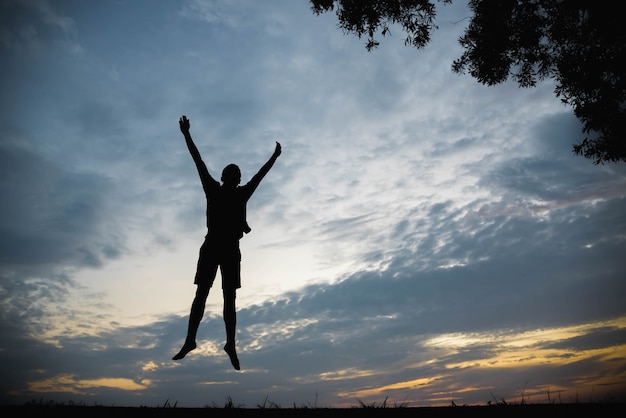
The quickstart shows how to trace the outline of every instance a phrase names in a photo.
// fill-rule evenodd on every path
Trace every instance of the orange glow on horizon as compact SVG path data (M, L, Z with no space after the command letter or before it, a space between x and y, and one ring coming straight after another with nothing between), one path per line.
M351 392L341 392L336 395L343 397L358 397L356 398L368 397L378 395L390 390L409 389L415 389L419 387L428 385L437 380L438 380L444 376L434 376L432 377L420 378L408 381L399 382L379 387Z
M131 379L125 378L116 378L106 377L94 379L75 379L75 375L59 375L54 377L34 382L28 382L28 391L43 393L59 393L82 394L88 394L88 389L102 387L117 389L128 391L138 391L148 389L152 382L151 380L143 379L138 383Z
M368 386L358 390L341 392L336 395L343 398L361 398L386 397L391 391L401 391L403 396L412 391L419 392L421 400L447 399L445 403L449 404L451 399L465 393L484 391L489 392L493 387L474 387L469 381L465 381L466 385L461 385L455 376L461 371L476 372L483 370L501 370L530 369L534 367L559 367L586 362L594 362L593 372L571 376L571 386L556 382L543 382L537 386L524 388L526 395L548 395L552 393L572 391L577 393L584 388L593 388L599 396L599 387L623 391L626 386L626 368L621 366L626 366L626 344L586 349L578 349L568 344L560 344L562 348L555 348L555 343L563 343L569 340L609 329L618 330L626 328L626 316L612 320L563 327L523 331L518 333L508 330L497 330L493 332L444 334L429 339L422 344L422 348L434 350L439 353L439 358L412 364L409 368L423 371L425 364L439 363L447 373L407 380L376 386ZM339 372L328 372L325 380L339 380L368 375L354 370L344 370ZM465 361L453 357L471 349L478 346L483 357ZM367 371L372 375L390 376L400 370L383 372ZM452 357L447 363L443 358Z

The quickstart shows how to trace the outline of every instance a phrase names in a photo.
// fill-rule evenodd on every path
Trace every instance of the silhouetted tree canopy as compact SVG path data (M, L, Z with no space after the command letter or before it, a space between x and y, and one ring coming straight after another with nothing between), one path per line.
M483 85L494 85L512 79L521 87L534 87L542 79L554 79L555 93L565 104L573 107L576 117L581 121L586 138L572 148L574 153L593 160L595 164L609 162L626 162L626 88L623 81L626 70L626 27L621 16L619 2L580 0L469 0L468 4L471 14L469 24L459 41L465 51L452 64L452 70L458 74L468 73ZM310 0L311 8L317 15L335 10L339 22L338 26L345 32L368 37L366 47L369 52L380 45L375 35L387 36L391 25L398 24L406 34L405 44L420 49L426 46L430 40L431 31L435 29L436 3L451 3L451 0L339 0Z

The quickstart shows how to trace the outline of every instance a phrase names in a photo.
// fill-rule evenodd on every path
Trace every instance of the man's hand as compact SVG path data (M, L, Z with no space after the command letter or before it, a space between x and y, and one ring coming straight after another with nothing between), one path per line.
M181 132L186 135L187 134L189 133L190 126L190 122L186 117L184 114L179 120L179 124Z
M282 150L281 144L278 142L276 142L276 147L274 153L275 156L277 157L281 154Z

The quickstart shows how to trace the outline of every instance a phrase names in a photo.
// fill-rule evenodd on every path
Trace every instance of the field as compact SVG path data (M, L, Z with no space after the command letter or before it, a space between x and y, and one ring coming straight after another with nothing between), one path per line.
M375 415L379 417L411 417L426 418L503 417L507 418L548 416L552 418L582 416L595 417L622 417L626 411L626 404L618 403L576 403L574 404L542 404L434 407L392 407L386 408L360 407L340 409L326 408L244 408L230 407L220 408L216 407L198 408L158 407L114 407L71 405L51 405L0 406L0 411L3 417L36 417L67 416L112 417L116 418L131 417L226 417L237 416L254 418L275 417L328 417L332 416L349 418Z

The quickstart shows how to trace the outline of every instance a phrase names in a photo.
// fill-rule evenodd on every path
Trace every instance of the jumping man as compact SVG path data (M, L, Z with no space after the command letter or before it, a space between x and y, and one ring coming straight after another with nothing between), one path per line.
M281 146L277 141L274 153L246 185L240 186L241 174L239 167L234 164L227 165L222 172L222 185L212 177L190 135L190 121L183 115L179 121L180 129L183 134L189 151L197 168L207 201L207 225L208 231L200 250L194 282L197 286L195 296L191 306L186 339L182 348L172 359L177 360L184 358L188 353L196 348L196 334L205 310L206 299L213 284L219 266L222 278L222 287L224 303L223 310L226 332L226 344L224 348L234 368L240 371L240 366L235 347L236 312L235 306L236 290L241 287L240 270L241 255L238 241L251 230L246 221L246 204L264 177L269 171L281 153Z

